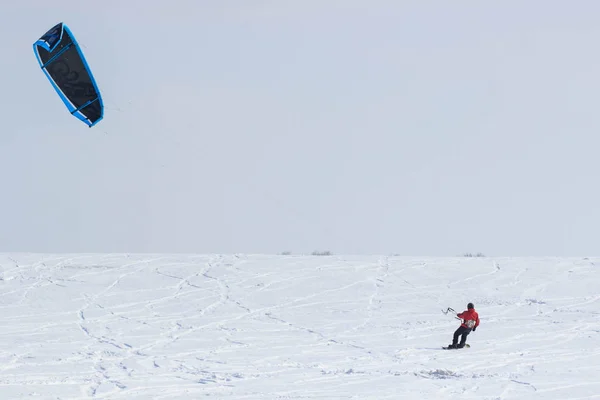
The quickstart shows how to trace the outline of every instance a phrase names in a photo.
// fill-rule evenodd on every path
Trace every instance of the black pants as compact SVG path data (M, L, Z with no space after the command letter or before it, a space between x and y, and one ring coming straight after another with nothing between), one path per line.
M460 326L454 333L452 346L461 348L465 345L467 337L471 331L471 328ZM459 345L458 343L458 339L460 335L461 336L461 340Z

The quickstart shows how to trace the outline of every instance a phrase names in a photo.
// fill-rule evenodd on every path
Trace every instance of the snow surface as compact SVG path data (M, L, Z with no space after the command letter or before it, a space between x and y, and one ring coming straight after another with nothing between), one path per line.
M68 255L0 254L1 343L0 354L0 398L98 399L378 399L600 399L600 269L597 258L432 258L327 256L199 255ZM471 300L482 318L480 328L469 336L470 349L442 350L441 346L449 344L459 321L441 311L449 306L461 312Z

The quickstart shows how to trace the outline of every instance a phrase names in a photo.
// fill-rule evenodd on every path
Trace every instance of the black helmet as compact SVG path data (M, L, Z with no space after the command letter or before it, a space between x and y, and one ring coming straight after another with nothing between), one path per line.
M474 307L473 303L468 303L467 308L470 309L474 309Z

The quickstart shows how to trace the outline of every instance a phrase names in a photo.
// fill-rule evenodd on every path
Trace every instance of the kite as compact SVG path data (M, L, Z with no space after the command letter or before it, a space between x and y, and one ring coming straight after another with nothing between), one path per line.
M102 120L104 111L102 98L90 69L78 43L69 28L62 21L49 30L33 44L34 52L41 68L72 115L87 124L90 128Z

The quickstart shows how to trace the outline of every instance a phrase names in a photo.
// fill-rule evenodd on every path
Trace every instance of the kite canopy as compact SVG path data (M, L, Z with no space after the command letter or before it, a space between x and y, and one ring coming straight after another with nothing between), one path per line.
M62 23L58 23L33 44L33 49L41 68L72 115L76 117L91 127L98 123L103 117L103 102L94 78L78 44L68 27Z

